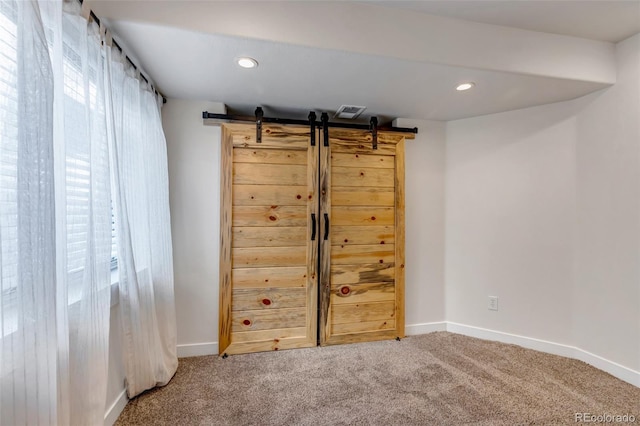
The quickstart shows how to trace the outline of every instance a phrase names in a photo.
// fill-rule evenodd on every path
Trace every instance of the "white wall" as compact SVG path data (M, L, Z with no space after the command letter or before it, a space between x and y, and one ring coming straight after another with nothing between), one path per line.
M574 346L632 369L640 370L640 114L640 34L617 45L618 83L613 87L573 101L462 120L447 123L446 227L446 301L448 321ZM486 302L489 295L500 296L499 311L488 311Z
M640 34L617 44L618 83L609 89L588 97L592 101L577 113L577 203L576 274L574 285L574 332L577 346L611 360L640 371Z
M399 119L393 123L398 127L418 127L419 131L414 140L407 140L405 144L406 157L405 174L406 198L405 202L406 212L405 224L406 228L405 319L408 334L432 331L433 327L424 326L430 323L445 321L444 241L445 151L446 134L444 122L421 120Z
M177 322L178 356L185 356L217 353L218 319L219 201L220 128L203 125L202 111L225 113L224 105L217 103L169 99L162 109L163 125L167 142L168 155L171 216L174 260L174 274Z
M564 103L451 122L447 126L446 275L447 284L446 307L448 321L571 344L571 309L573 273L573 225L575 221L575 121L572 104ZM499 296L499 311L488 311L488 295Z

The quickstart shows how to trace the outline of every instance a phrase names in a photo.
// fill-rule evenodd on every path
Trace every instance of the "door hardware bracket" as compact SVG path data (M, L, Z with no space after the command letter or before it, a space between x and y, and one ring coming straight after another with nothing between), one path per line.
M315 129L316 131L316 114L314 111L310 111L308 118L310 123L310 142L311 146L315 146L316 144Z
M375 116L370 118L370 129L372 133L372 138L373 150L377 150L378 146L378 120Z
M327 147L329 146L329 133L328 118L328 114L324 111L321 115L321 119L323 127L323 132L324 146Z
M261 107L257 107L255 111L256 129L256 142L261 144L262 140L262 130L263 114L264 116L263 110Z

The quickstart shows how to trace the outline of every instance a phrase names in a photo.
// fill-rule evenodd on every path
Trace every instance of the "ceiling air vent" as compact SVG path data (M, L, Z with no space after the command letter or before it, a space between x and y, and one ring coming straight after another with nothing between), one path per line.
M348 119L354 119L358 117L358 116L367 108L363 106L343 105L336 111L335 118Z

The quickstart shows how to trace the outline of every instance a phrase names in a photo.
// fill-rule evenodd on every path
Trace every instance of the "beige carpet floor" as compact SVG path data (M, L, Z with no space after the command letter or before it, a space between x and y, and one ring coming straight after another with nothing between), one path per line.
M210 356L181 359L177 373L169 385L145 393L130 401L116 425L461 425L530 425L575 424L575 413L623 415L632 414L640 425L640 389L615 378L582 362L504 344L443 332L410 337L401 340L232 356L226 359Z

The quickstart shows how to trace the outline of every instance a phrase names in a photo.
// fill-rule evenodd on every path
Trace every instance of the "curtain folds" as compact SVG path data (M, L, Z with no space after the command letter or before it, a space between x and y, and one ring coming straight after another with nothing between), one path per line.
M0 13L0 425L103 424L106 404L112 277L118 277L128 395L133 396L153 386L167 384L177 369L175 319L166 151L157 98L110 45L110 37L84 14L76 1L1 0ZM118 272L112 271L112 211L117 225Z
M174 303L172 249L170 226L166 145L161 125L158 99L147 85L143 84L116 49L111 49L109 64L111 101L113 110L113 129L112 158L115 193L119 287L127 394L130 398L150 388L168 383L177 369L175 310Z
M57 423L56 354L57 350L56 331L55 260L54 166L52 109L53 101L53 76L38 4L30 1L9 1L1 3L0 25L2 62L0 68L0 203L0 325L2 329L0 344L0 425Z
M56 217L58 310L59 330L58 354L60 411L59 416L61 423L94 425L103 422L106 400L108 357L111 269L111 192L105 97L105 62L98 25L82 17L79 2L45 2L43 6L43 16L54 72L54 137L56 184Z

